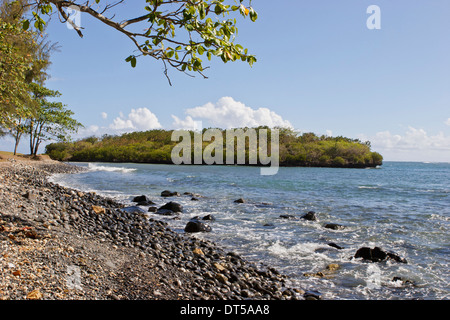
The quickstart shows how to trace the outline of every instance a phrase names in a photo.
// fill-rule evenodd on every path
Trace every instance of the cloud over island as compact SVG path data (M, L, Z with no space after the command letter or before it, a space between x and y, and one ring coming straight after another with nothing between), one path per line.
M283 127L292 127L291 123L283 118L282 116L267 108L262 108L254 109L230 97L222 97L215 103L209 102L203 105L186 109L184 119L176 115L171 114L172 123L164 128L156 114L149 109L145 107L133 109L126 115L122 112L116 117L106 126L91 125L85 128L80 129L75 138L82 138L93 135L112 134L119 134L137 131L145 131L155 129L174 129L195 130L210 126L217 127L225 129L229 128L265 126L274 127L278 126ZM100 112L102 120L108 119L109 115L105 112Z
M209 102L201 106L190 108L185 111L187 115L184 121L173 115L174 122L171 125L176 129L192 129L196 119L207 122L210 126L222 128L226 129L230 128L268 126L269 127L293 127L289 121L282 118L283 117L267 108L262 108L254 109L247 106L243 103L235 100L231 97L222 97L215 103Z

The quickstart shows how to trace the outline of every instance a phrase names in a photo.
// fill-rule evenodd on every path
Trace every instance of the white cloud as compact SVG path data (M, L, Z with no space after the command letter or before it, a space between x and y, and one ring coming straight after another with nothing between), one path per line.
M200 130L204 127L202 125L202 121L195 121L192 117L188 116L183 120L174 115L170 115L174 120L172 124L172 127L177 130Z
M107 119L108 115L106 112L102 112L101 115L101 116L103 119Z
M143 131L162 128L156 115L152 113L149 109L145 108L140 108L136 109L132 109L127 118L126 119L122 112L119 113L120 116L114 119L112 124L110 124L109 128L112 129L125 132L130 131Z
M448 118L444 123L449 126L450 126L450 118Z
M209 125L222 128L255 127L265 125L272 127L280 126L281 127L293 127L289 121L283 119L281 116L267 108L253 109L237 101L230 97L222 97L215 103L208 102L205 105L192 108L186 110L186 114L188 115L185 120L181 120L174 116L175 121L173 124L174 126L179 124L192 122L194 118L207 120L210 124Z
M405 133L401 134L393 134L389 131L378 132L373 136L359 135L359 139L363 141L370 140L373 150L381 153L387 160L416 161L439 161L450 162L450 136L446 136L442 131L433 135L428 133L423 129L419 129L409 126Z

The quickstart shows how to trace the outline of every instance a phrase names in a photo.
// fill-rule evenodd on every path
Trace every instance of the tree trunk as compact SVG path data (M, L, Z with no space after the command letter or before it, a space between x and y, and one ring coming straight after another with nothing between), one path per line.
M15 142L14 155L16 155L18 146L20 141L21 136L22 134L18 132L17 133L14 138L15 138Z

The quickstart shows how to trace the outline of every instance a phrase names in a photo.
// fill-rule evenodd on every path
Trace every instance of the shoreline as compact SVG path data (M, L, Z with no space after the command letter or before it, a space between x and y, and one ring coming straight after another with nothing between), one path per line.
M167 227L167 223L122 210L124 205L114 200L91 193L63 187L47 180L53 174L79 172L83 168L52 160L20 160L16 158L0 162L0 266L4 271L0 278L0 300L40 299L47 300L290 300L321 299L320 295L297 288L287 286L288 278L269 266L262 268L232 252L228 252L209 241L200 240L188 234L178 233Z
M148 164L165 165L188 166L231 166L254 167L259 168L270 167L270 165L252 164L215 164L208 164L204 163L200 164L175 164L171 161L150 162L116 161L110 161L98 160L94 161L86 160L69 160L60 162L64 163L100 163L121 164L125 163L138 164ZM281 163L277 166L285 168L326 168L349 169L364 169L379 168L384 164L378 164L368 165L364 164L356 165L345 165L341 166L325 165L316 164L306 165L294 165L283 163ZM56 159L52 161L57 161Z

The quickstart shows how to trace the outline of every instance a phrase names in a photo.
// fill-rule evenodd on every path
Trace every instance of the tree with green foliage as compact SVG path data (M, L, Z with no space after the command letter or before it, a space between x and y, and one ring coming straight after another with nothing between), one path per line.
M40 145L43 141L56 140L65 142L69 140L69 134L77 131L82 125L72 117L74 113L66 108L61 102L52 102L47 99L50 98L59 97L60 93L57 91L50 90L38 84L32 84L34 100L40 105L27 120L25 127L30 138L30 154L36 156Z
M1 115L0 126L15 139L14 155L16 153L21 137L29 132L28 126L33 115L37 113L40 106L33 93L37 85L41 87L48 76L46 71L50 64L50 53L57 49L56 45L49 42L41 33L32 31L23 31L22 24L26 9L27 0L16 1L2 0L0 6L0 19L1 23L0 42L0 69L1 73L0 98L0 111Z
M22 117L26 115L26 109L24 106L30 102L28 91L28 84L29 74L33 68L33 62L32 49L34 46L34 40L32 32L23 32L20 22L21 18L20 5L12 5L7 1L3 0L0 4L0 126L3 132L7 132L18 124L20 125L20 121L16 121L16 117Z
M251 66L256 60L255 56L249 54L247 49L234 42L238 31L235 14L240 15L253 21L257 20L257 14L251 5L251 1L237 0L232 1L218 0L146 0L140 15L119 20L116 16L120 11L121 6L134 4L125 4L123 0L110 1L104 0L87 1L81 0L74 1L60 0L28 0L28 6L32 8L32 14L29 18L24 20L23 25L26 30L31 25L42 31L45 25L44 16L57 12L60 20L71 24L80 37L84 36L82 26L77 26L68 11L69 8L84 13L114 29L129 38L136 49L136 53L127 57L126 61L130 63L132 67L136 66L137 58L141 56L150 57L162 62L165 74L169 80L168 69L170 67L182 72L192 72L200 74L206 78L204 72L207 68L204 64L204 58L211 60L214 56L219 58L224 62L240 60L246 62Z

